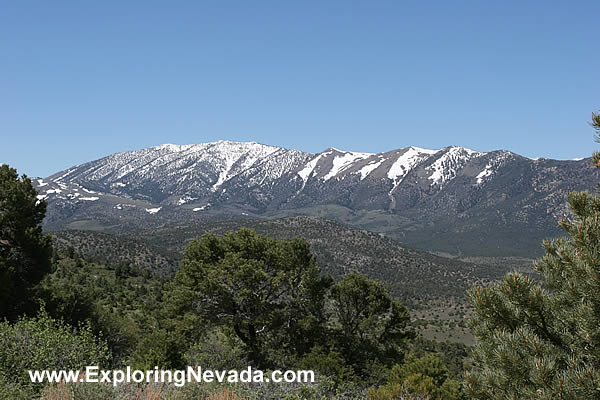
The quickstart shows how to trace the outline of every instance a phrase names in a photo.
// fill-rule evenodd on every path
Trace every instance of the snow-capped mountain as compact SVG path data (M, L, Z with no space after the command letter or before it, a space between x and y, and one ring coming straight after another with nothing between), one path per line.
M310 155L297 151L254 143L219 141L193 145L177 145L167 144L140 150L113 154L98 160L77 166L49 177L50 181L75 183L107 193L143 199L156 203L180 203L206 197L218 191L233 177L243 174L247 177L248 185L268 184L279 179L290 170L302 165Z
M62 171L47 178L34 181L42 197L50 203L47 225L57 227L77 227L89 220L123 228L127 222L142 219L147 223L189 222L199 218L248 214L256 216L303 214L324 216L395 235L412 244L424 247L433 239L443 237L461 251L460 235L479 238L484 230L512 232L518 226L540 230L541 234L556 233L556 219L567 215L565 196L571 190L594 190L600 176L587 160L560 161L544 159L532 160L507 151L479 152L462 147L452 146L437 150L408 147L377 154L345 151L333 148L314 154L255 143L220 141L191 145L162 145L140 150L118 153Z

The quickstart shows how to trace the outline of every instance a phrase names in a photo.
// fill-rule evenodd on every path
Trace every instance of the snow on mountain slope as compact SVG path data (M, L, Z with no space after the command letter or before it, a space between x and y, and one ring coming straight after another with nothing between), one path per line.
M487 164L485 168L476 176L477 184L479 185L483 183L486 177L492 175L492 166L491 164Z
M476 181L476 185L481 185L490 179L502 165L506 163L508 159L512 156L512 153L505 151L499 151L495 153L495 157L493 157L488 161L483 170L475 177Z
M265 205L273 198L272 188L279 187L276 198L293 198L311 185L327 185L334 181L363 182L382 181L392 202L392 195L410 172L424 165L430 186L439 188L450 181L472 160L486 154L456 146L435 150L412 147L377 154L345 151L333 148L328 149L316 155L252 142L219 141L215 142L185 145L165 144L144 149L113 154L98 160L73 167L39 182L40 189L49 182L75 184L88 190L146 201L152 204L170 204L180 206L206 201L244 201L245 192L252 188L255 198ZM491 164L476 174L475 180L479 185L492 174L495 165ZM293 185L294 176L300 179L298 186ZM84 196L90 199L97 196Z
M34 188L35 186L39 193L37 196L38 201L45 200L54 205L73 207L78 207L83 205L97 202L105 197L105 194L90 190L76 183L47 180L48 179L33 179Z
M149 210L165 206L158 215L163 215L169 206L191 210L210 203L213 210L224 204L238 204L253 212L282 207L304 207L314 203L336 202L344 196L346 204L364 204L381 209L393 210L405 204L403 197L418 198L417 190L421 190L432 196L441 191L458 176L468 178L474 187L487 184L513 153L503 151L484 153L456 146L436 150L408 147L377 154L345 151L333 148L314 154L251 142L220 141L188 145L167 144L144 149L113 154L98 160L79 165L37 182L41 198L52 200L86 202L102 202L103 196L113 195L120 198L119 205L140 200ZM76 188L65 195L63 186Z
M328 173L323 176L323 180L326 181L336 176L342 172L349 168L356 162L364 159L369 157L373 155L372 153L367 153L349 152L341 151L337 149L333 149L336 153L336 155L332 161L332 166Z
M393 194L402 182L408 173L414 169L418 165L429 158L429 157L438 152L438 150L430 150L411 146L402 152L388 170L387 175L388 179L392 180L392 186L388 193L388 196L390 200L390 209L394 208L396 204Z
M283 177L301 167L304 167L306 162L312 158L312 155L295 150L280 149L262 158L227 181L227 187L233 186L236 187L270 187Z
M486 153L477 152L473 150L462 147L452 146L442 150L440 156L426 169L431 173L428 179L432 181L430 184L431 186L438 185L442 185L456 177L458 171L466 165L472 159L483 156Z
M192 197L201 197L218 190L228 181L239 174L254 168L254 175L261 175L260 180L277 179L288 169L274 168L272 164L258 172L257 168L274 155L278 153L279 165L295 165L294 160L305 160L306 153L250 142L219 141L192 145L177 145L167 144L139 150L114 154L92 162L80 165L50 177L52 180L75 182L85 186L112 193L146 199L159 202L174 194Z
M254 165L259 161L281 149L277 147L263 145L256 143L217 142L217 144L209 148L209 154L213 156L211 159L219 168L218 173L219 175L217 181L213 184L212 189L214 191L227 180Z
M318 155L309 161L297 174L300 176L304 183L306 183L309 178L311 177L314 172L315 169L321 158L323 158L332 153L331 152L331 151L327 152L324 152Z
M370 161L364 166L354 173L359 174L360 174L360 180L362 181L368 176L375 170L380 167L385 160L381 157L377 157L379 158L371 161Z
M395 185L399 184L406 175L418 164L432 155L438 152L438 150L431 150L414 147L409 147L402 153L390 168L387 175L389 179L393 180Z

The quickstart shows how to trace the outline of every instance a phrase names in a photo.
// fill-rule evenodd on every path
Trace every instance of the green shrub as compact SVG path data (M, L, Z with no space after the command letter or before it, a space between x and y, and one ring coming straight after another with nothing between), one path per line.
M387 384L375 389L369 390L369 398L374 399L397 399L407 395L417 396L421 398L427 398L445 400L457 400L461 398L460 385L458 382L448 378L448 370L436 355L430 354L417 358L410 353L403 364L394 366L388 377Z
M28 370L41 370L68 369L77 370L89 365L108 366L110 359L110 353L104 340L95 336L89 324L81 325L77 328L70 326L59 320L51 318L45 311L41 310L35 318L22 318L13 323L5 322L0 322L0 375L7 386L14 385L25 388L30 388L34 386L30 381Z

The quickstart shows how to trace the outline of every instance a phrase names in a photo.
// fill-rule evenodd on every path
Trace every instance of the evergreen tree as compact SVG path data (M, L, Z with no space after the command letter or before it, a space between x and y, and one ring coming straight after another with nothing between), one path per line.
M597 114L592 113L592 118L591 125L596 131L595 138L596 142L600 143L600 112ZM593 161L596 166L596 167L600 168L600 152L595 152L593 155Z
M274 363L273 356L300 355L308 352L319 340L325 319L323 308L326 292L331 283L331 278L320 276L320 272L307 242L301 239L279 240L257 234L252 230L244 228L235 233L229 233L220 238L208 233L188 246L169 295L173 327L189 339L208 323L231 329L244 344L249 359L257 365L264 367Z
M516 272L508 274L500 284L487 288L478 287L469 293L476 310L472 323L477 342L474 352L474 367L465 378L465 388L472 399L600 399L600 196L587 193L571 193L567 199L574 218L559 223L569 236L544 243L546 253L535 265L541 277L541 283ZM594 113L592 124L600 134L600 117ZM599 167L600 155L596 153L593 160Z
M358 273L353 272L334 285L329 295L333 316L333 333L336 338L337 344L348 363L359 373L374 363L385 367L401 361L406 340L414 335L407 327L410 318L408 310L400 301L392 299L387 290L377 281L372 280Z
M51 269L52 246L50 238L42 233L41 223L44 217L47 205L45 201L37 198L37 192L33 187L30 179L23 175L20 179L15 169L3 164L0 168L0 318L4 317L13 319L21 313L26 311L31 304L32 290Z

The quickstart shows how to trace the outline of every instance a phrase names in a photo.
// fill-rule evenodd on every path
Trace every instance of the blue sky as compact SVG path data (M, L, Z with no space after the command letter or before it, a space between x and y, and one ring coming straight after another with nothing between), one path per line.
M215 1L98 1L94 2L28 1L3 2L0 13L0 160L31 176L45 176L62 169L112 153L167 143L187 144L223 139L258 142L314 152L330 147L359 151L378 152L413 145L432 149L454 144L482 151L506 149L531 157L570 158L589 156L598 146L593 141L593 131L588 124L592 112L600 109L600 1L589 1L238 1Z

